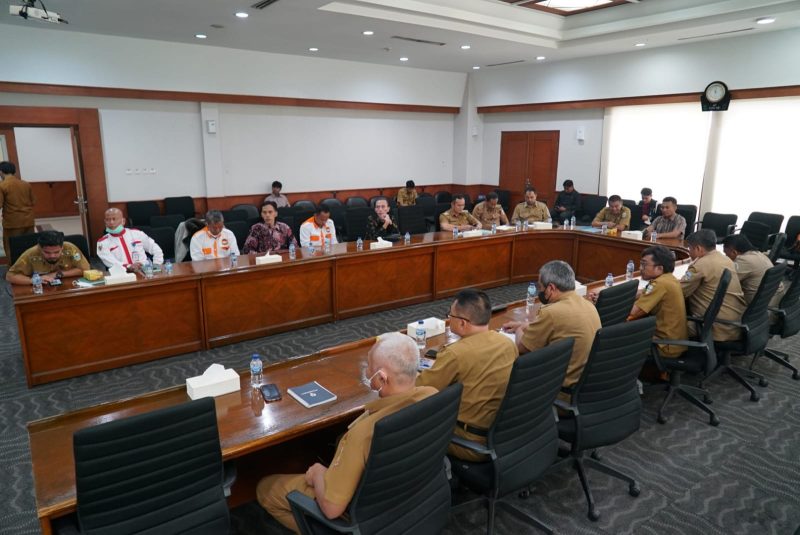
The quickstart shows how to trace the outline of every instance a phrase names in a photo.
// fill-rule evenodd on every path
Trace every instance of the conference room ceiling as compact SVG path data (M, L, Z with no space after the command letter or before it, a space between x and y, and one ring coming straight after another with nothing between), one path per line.
M505 64L531 64L623 52L800 27L800 0L630 0L604 8L566 16L532 9L515 0L261 0L45 0L46 7L62 16L69 24L46 24L10 15L6 6L0 22L49 30L112 35L231 48L469 73L476 67L495 70ZM757 24L758 18L775 17L773 24ZM550 0L551 7L571 0ZM247 12L248 18L236 18L235 12ZM252 7L256 3L269 4L262 9ZM213 65L209 65L209 75L213 76ZM5 2L20 5L21 0Z

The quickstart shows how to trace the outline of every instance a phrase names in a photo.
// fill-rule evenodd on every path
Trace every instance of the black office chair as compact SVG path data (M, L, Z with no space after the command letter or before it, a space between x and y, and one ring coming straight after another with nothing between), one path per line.
M536 351L522 355L514 362L504 397L488 432L486 446L457 436L452 439L454 443L489 457L488 462L470 462L451 457L452 471L462 484L479 493L482 497L456 505L451 514L474 509L476 502L486 502L488 509L487 534L493 534L495 511L497 506L548 533L553 533L550 528L500 499L504 496L525 489L547 471L558 458L558 435L552 405L560 389L572 351L574 339L568 338Z
M770 260L773 264L777 263L780 257L780 255L785 246L787 239L787 234L780 232L775 235L767 255Z
M587 363L577 384L571 390L571 402L567 404L557 398L556 405L569 413L571 417L562 417L558 423L559 438L571 444L569 456L579 476L588 505L588 518L594 521L600 518L586 477L585 468L592 468L629 483L629 494L634 497L640 495L640 488L633 478L593 458L584 458L584 452L620 442L638 430L640 425L641 401L636 380L650 350L651 340L655 330L656 318L651 316L642 319L602 328L597 331Z
M401 234L408 232L411 234L427 233L427 226L424 213L424 208L418 204L413 206L402 206L398 207L398 227Z
M576 210L575 216L578 223L586 224L590 224L598 213L607 205L607 197L593 194L581 194L580 208Z
M304 534L331 533L411 533L422 535L439 533L447 523L451 499L444 461L452 430L455 426L463 385L457 383L434 395L417 402L379 420L375 425L365 469L357 489L347 508L348 520L326 518L320 510L315 500L297 491L290 492L287 497L300 532Z
M177 197L166 197L164 200L164 214L169 215L175 214L182 215L186 219L195 217L195 208L193 198L190 196L181 196Z
M159 246L162 250L165 261L168 259L173 260L175 256L175 229L168 227L153 227L148 234Z
M247 211L243 210L224 210L220 212L223 214L224 221L226 224L234 221L247 222L248 218Z
M126 533L157 533L166 535L184 533L217 535L229 533L229 514L223 487L224 475L214 398L203 398L175 406L102 424L74 432L74 446L77 505L77 516L81 532L102 535L120 535Z
M686 221L686 228L684 232L684 239L692 233L695 226L697 215L697 206L688 204L679 204L676 210L676 213L682 216Z
M444 212L450 209L451 204L440 203L436 205L434 213L434 231L440 231L441 229L439 220L439 216Z
M368 217L375 211L366 205L362 207L349 207L345 212L345 226L347 238L350 241L356 241L359 237L363 239L365 235Z
M462 193L461 195L463 195L465 202L465 210L471 211L473 207L473 206L470 195L466 193Z
M152 216L162 215L160 209L156 201L131 201L126 204L127 218L127 224L131 226L145 225L149 223Z
M656 339L652 348L654 361L658 369L663 372L669 372L669 381L668 385L656 384L648 386L645 391L665 389L667 393L658 411L657 421L662 424L668 422L665 413L666 407L676 393L709 415L709 423L713 426L719 425L719 419L708 405L712 401L708 392L702 388L702 383L696 387L683 384L682 377L684 373L706 377L716 368L717 362L712 330L713 324L718 314L732 277L731 271L724 269L713 298L702 318L688 317L688 320L697 323L697 340ZM677 358L661 357L657 344L685 346L688 350Z
M434 194L435 203L440 204L444 203L449 205L452 201L452 194L448 191L439 191Z
M163 227L170 227L175 231L181 222L185 220L184 216L181 214L168 214L166 215L152 216L149 222L149 226L154 228Z
M230 209L236 211L244 211L247 215L248 221L255 219L261 219L260 212L260 208L252 204L236 204Z
M770 336L770 327L768 310L769 302L775 294L785 271L785 266L778 265L771 268L765 272L755 295L742 316L740 321L736 322L717 318L716 322L736 326L741 329L742 336L739 340L722 342L715 341L715 349L721 356L720 362L716 370L709 375L708 379L727 371L734 379L751 392L750 401L759 401L759 396L752 385L742 375L758 379L759 386L767 386L767 380L760 374L731 364L731 353L756 356L765 350Z
M498 203L503 207L506 212L510 212L510 205L511 191L499 188L494 190L498 195Z
M776 234L780 232L784 217L782 214L759 212L751 212L746 221L752 221L762 223L768 227L768 233L771 235Z
M92 256L87 240L85 236L81 234L74 234L70 235L64 235L64 242L69 242L78 247L81 252L86 259L90 262Z
M32 234L27 234L9 237L9 251L6 251L6 255L9 259L9 266L13 265L22 254L28 249L37 245L39 234L37 233L30 233Z
M239 251L241 251L248 236L250 227L248 226L247 222L243 221L231 221L225 220L225 227L233 233L236 239Z
M314 202L310 200L301 200L294 203L293 206L297 211L301 211L305 212L309 211L313 212L316 210L316 206Z
M770 238L769 227L765 224L758 222L749 220L744 222L740 230L740 234L744 235L758 251L764 251L769 249L769 242Z
M345 206L342 201L336 198L326 198L319 202L319 206L327 206L330 210L336 209L340 209L344 210Z
M791 285L777 307L768 309L776 316L777 322L770 324L770 337L779 336L783 339L791 337L800 332L800 277L795 271ZM758 356L762 355L792 371L792 379L796 380L800 379L798 369L789 362L789 355L784 352L773 349L767 348L761 353L756 355L750 367L752 369Z
M292 231L299 244L299 232L300 226L310 218L314 216L314 211L310 211L298 209L295 209L293 216L294 221L292 227Z
M722 243L725 237L733 233L738 217L736 214L723 214L711 212L706 212L701 220L696 223L696 226L702 229L709 229L715 232L717 239L717 243Z
M627 318L631 311L636 299L639 281L635 279L606 288L599 292L598 298L596 304L596 308L600 318L602 326L606 327L624 322Z
M367 207L369 206L368 201L364 197L360 196L350 196L345 202L346 208Z
M647 227L642 220L642 210L640 205L633 203L629 206L624 204L624 201L622 206L627 206L630 210L631 214L630 223L630 230L641 230Z

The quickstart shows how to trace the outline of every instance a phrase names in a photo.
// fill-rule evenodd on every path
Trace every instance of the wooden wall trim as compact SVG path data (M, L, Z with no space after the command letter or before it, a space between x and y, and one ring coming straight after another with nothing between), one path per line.
M512 113L602 108L617 106L646 105L692 102L697 102L699 107L700 91L693 93L687 93L626 97L572 101L517 104L478 107L477 112L482 114L499 113ZM788 86L731 90L731 99L773 98L791 96L800 96L800 85Z
M238 104L249 104L275 106L306 107L360 110L400 112L458 114L460 107L365 102L265 96L233 94L152 90L48 84L9 82L0 81L0 92L43 94L48 95L117 98L152 100L181 101Z

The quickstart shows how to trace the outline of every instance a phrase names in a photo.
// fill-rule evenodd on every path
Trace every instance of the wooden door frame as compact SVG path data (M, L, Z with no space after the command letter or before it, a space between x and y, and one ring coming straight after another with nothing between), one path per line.
M0 106L0 124L19 126L67 127L74 129L77 137L77 153L78 159L76 163L82 171L84 193L88 200L88 240L91 244L104 233L104 223L102 215L108 205L105 170L98 110L89 108L40 107L17 106Z

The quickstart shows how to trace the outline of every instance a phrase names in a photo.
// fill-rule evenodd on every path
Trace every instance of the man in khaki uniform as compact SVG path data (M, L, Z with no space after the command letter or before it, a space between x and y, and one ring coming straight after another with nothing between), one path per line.
M440 229L443 231L452 231L454 227L460 230L465 230L478 229L482 228L481 223L471 214L465 210L465 197L461 194L457 194L452 197L451 209L444 212L439 216Z
M539 299L542 304L537 317L532 323L524 322L509 322L503 325L504 330L515 332L516 341L520 354L539 349L566 338L573 337L575 340L563 387L570 387L577 383L585 366L597 330L601 328L599 314L591 302L579 296L575 291L575 275L573 269L567 263L560 260L553 260L540 267L538 281Z
M538 201L535 190L532 187L525 190L525 201L516 206L512 215L512 222L522 221L535 222L537 221L542 222L547 221L550 217L550 212L546 204Z
M33 233L35 229L35 221L33 209L35 198L30 184L15 176L16 166L13 162L3 161L0 165L0 174L2 174L2 181L0 181L0 209L2 209L3 245L6 257L10 257L10 237Z
M767 255L757 250L745 236L740 234L735 234L726 237L723 241L723 250L725 255L733 261L744 296L745 303L749 305L754 298L765 272L774 266ZM772 307L779 302L785 292L783 282L770 302Z
M642 279L649 281L643 292L639 295L628 318L629 321L652 315L656 315L656 326L655 337L662 339L675 339L684 340L688 338L688 332L685 303L680 283L673 275L675 261L672 252L661 244L646 248L641 254L640 268ZM676 358L685 352L687 348L682 346L659 344L659 354L665 357Z
M256 493L258 502L279 522L293 531L298 532L286 495L295 489L310 497L315 498L323 514L330 519L337 518L345 512L357 488L365 468L371 444L375 424L381 419L436 393L436 388L415 385L419 353L415 342L408 336L398 333L389 333L380 336L368 354L366 373L362 381L379 394L379 398L366 404L364 413L351 424L339 443L332 462L328 468L318 462L308 468L305 474L278 474L265 477L257 485Z
M48 283L55 279L81 276L85 270L90 269L90 265L77 246L65 241L63 233L58 231L43 231L38 238L38 244L25 251L8 271L6 278L9 283L21 285L30 285L33 273L39 273L43 283Z
M499 198L496 192L489 192L486 197L486 200L479 203L474 207L472 214L481 224L485 228L491 228L492 224L499 225L507 225L509 221L501 205L499 205Z
M413 180L407 180L406 183L406 187L399 190L396 197L397 205L400 206L411 206L416 204L416 200L418 195L415 189L415 184Z
M595 217L592 223L592 227L601 227L605 224L610 228L616 228L619 232L629 228L631 216L630 209L622 205L622 200L619 195L612 195L608 200L608 207L603 208Z
M724 269L731 271L731 281L723 300L718 316L721 320L740 321L746 305L734 264L728 257L716 250L716 236L713 230L702 229L688 236L687 242L692 263L681 280L683 294L687 301L687 310L690 315L702 317L713 299ZM741 330L734 326L715 323L712 329L714 341L729 341L738 340L741 336ZM696 334L696 325L692 322L689 326L690 337Z
M448 346L439 353L433 366L420 374L416 381L419 386L428 385L441 390L454 383L461 382L463 389L455 434L466 439L485 444L488 430L494 421L497 410L505 393L512 366L518 355L517 348L509 338L489 328L491 316L491 305L488 297L484 292L469 289L458 292L449 313L451 331L460 336L460 340ZM484 461L484 456L458 446L451 444L447 452L466 461Z

